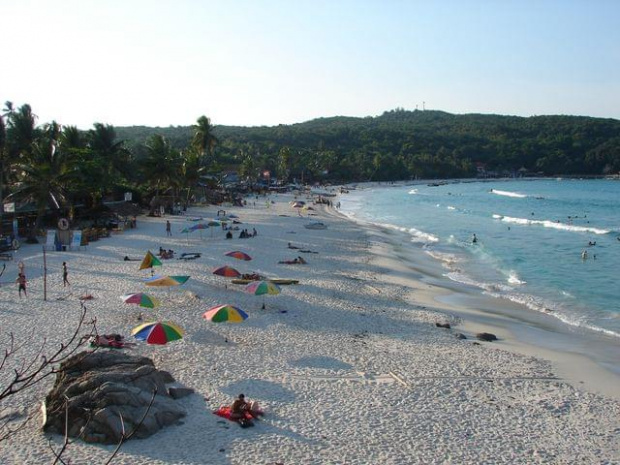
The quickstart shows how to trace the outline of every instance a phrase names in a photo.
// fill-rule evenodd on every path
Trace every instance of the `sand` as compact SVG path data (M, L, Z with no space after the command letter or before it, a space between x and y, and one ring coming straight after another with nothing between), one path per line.
M300 218L290 204L292 195L279 194L268 207L263 198L245 208L225 207L227 213L238 214L245 227L259 231L255 238L226 240L221 230L179 234L190 223L184 217L138 218L138 228L92 243L83 252L47 252L48 296L44 302L41 246L24 246L7 266L0 292L0 341L6 344L9 331L22 340L33 339L24 350L33 357L44 338L51 348L73 330L80 313L79 296L88 292L95 297L86 304L101 333L117 332L127 335L138 322L139 309L122 303L119 295L147 290L161 299L163 306L154 310L141 309L144 316L174 321L186 330L185 338L162 347L140 344L130 352L152 357L158 367L170 371L180 385L194 388L196 393L179 401L189 413L181 424L170 427L145 440L131 440L123 446L114 464L260 464L563 463L620 463L620 402L614 394L614 376L595 378L608 385L607 395L567 378L550 353L519 344L501 320L468 319L467 312L477 310L444 300L451 292L429 283L428 276L398 260L399 252L385 232L358 225L319 205L311 218ZM39 422L35 421L0 446L0 464L52 463L48 441L58 448L63 438L42 434ZM160 245L178 252L202 252L202 258L193 261L167 260L161 271L169 275L191 275L186 285L169 289L146 289L142 282L150 273L138 270L139 262L124 262L124 255L140 259L147 250L157 251ZM242 288L210 272L223 264L273 277L299 279L300 285L283 286L281 295L264 298L245 294ZM254 428L243 429L212 414L213 410L242 392L265 407L267 414ZM49 379L21 395L11 397L2 407L20 414L35 411L54 380ZM71 444L65 457L75 464L103 463L114 448L76 442ZM243 308L251 316L242 324L213 324L200 317L209 307L229 303ZM19 299L14 281L20 259L26 266L30 297ZM501 341L476 344L470 335L480 328L499 334ZM254 258L251 262L237 261L223 255L229 250L242 250ZM219 207L192 208L188 216L214 217ZM327 230L309 230L303 227L310 219L320 219L329 225ZM70 288L62 288L61 262L68 261ZM308 261L307 265L277 264L300 255ZM172 221L173 238L166 238L165 219ZM437 328L435 322L451 322L452 330ZM318 254L288 249L287 242ZM468 340L455 339L455 331L467 334ZM6 383L7 371L0 374L0 383Z

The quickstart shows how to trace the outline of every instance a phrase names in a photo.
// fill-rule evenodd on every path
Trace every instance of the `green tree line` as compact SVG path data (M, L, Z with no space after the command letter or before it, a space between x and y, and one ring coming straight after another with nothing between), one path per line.
M199 184L221 180L227 172L234 171L251 186L265 176L282 181L385 181L418 178L450 178L475 176L479 168L502 175L511 175L519 170L547 175L602 175L620 173L620 120L570 116L540 116L528 118L496 115L455 115L438 111L408 111L396 109L375 117L358 118L348 117L321 118L299 124L262 127L214 126L207 116L198 117L195 125L160 128L137 126L120 128L96 122L87 132L53 122L39 124L29 104L16 107L7 101L0 117L0 201L30 202L37 209L36 231L47 208L70 210L77 204L95 208L106 198L115 198L128 190L144 201L164 194L186 202Z
M377 117L356 118L352 117L321 118L299 124L262 127L217 126L213 132L220 142L216 155L220 165L239 165L250 155L259 169L306 180L355 181L377 180L382 181L417 178L447 178L476 176L478 166L501 175L509 175L523 168L528 172L549 175L603 175L620 173L620 120L572 116L549 116L521 117L477 114L455 115L439 111L408 111L396 109ZM191 138L191 127L150 128L146 127L117 127L118 135L136 150L155 132L162 134L177 148L183 148ZM282 149L286 150L286 167L282 166Z

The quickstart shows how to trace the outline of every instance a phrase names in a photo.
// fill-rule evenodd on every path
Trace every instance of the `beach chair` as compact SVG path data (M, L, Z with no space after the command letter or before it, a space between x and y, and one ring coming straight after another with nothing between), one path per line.
M45 250L52 250L52 251L56 250L56 230L47 230L46 241L46 242L43 246L44 251Z
M82 231L80 230L74 230L72 235L72 239L69 247L71 251L72 250L81 250L82 244L81 246L82 238Z

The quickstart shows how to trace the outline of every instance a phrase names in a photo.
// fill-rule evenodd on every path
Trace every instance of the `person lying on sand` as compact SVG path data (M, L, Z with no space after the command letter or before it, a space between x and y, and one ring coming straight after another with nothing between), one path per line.
M299 250L299 252L303 253L307 253L318 254L318 252L310 250Z
M298 257L292 260L279 261L278 263L281 264L307 264L307 263L302 257L298 256Z
M299 247L295 246L292 245L291 242L288 242L288 248L291 249L299 249Z
M123 260L126 261L141 261L141 259L137 258L131 258L127 256L125 256Z

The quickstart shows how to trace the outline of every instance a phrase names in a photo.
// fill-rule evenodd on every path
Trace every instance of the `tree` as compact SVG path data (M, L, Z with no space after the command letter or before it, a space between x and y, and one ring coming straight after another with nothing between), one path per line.
M93 129L88 132L88 146L91 152L90 156L93 160L89 160L90 170L87 170L88 176L88 181L95 183L97 186L98 195L93 196L95 202L102 200L105 193L109 191L115 186L121 184L123 179L127 177L131 170L130 159L130 153L124 146L123 141L117 141L115 131L113 126L100 123L95 123Z
M180 185L180 169L182 164L182 160L178 151L171 148L167 140L162 135L153 135L147 146L148 155L146 159L142 161L146 177L150 185L155 191L155 197L159 197L161 191L170 188L174 189Z
M206 166L215 162L212 158L215 146L219 143L218 139L214 136L213 131L214 127L209 118L205 116L200 116L194 128L194 133L192 141L192 146L200 155L202 159L201 161L201 165Z
M57 139L60 134L60 128L57 123L53 122L46 126L42 135L35 141L31 145L30 151L21 158L17 166L19 182L15 194L18 198L31 201L35 204L37 211L36 220L30 233L32 238L36 238L36 233L40 227L42 218L49 206L57 210L64 205L71 180L77 176L73 165L65 152L59 148Z
M280 149L278 153L277 163L276 168L276 174L278 178L284 182L287 182L289 177L289 166L291 155L290 147L286 146Z

